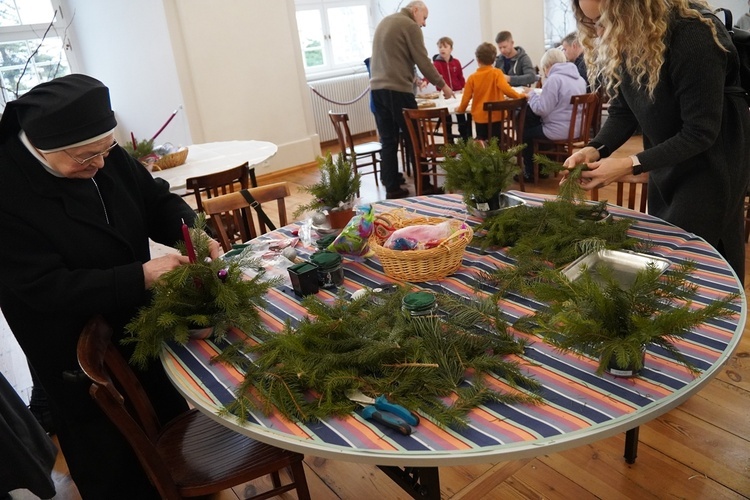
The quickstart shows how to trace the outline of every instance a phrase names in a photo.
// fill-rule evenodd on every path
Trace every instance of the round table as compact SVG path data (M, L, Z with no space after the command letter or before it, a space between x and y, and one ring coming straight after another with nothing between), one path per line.
M234 399L233 389L243 377L235 368L209 362L223 347L211 341L191 341L184 346L171 344L163 352L162 361L175 386L192 403L218 421L260 441L309 455L386 466L431 468L476 463L488 463L527 458L593 442L623 432L630 431L679 405L709 382L737 346L746 320L746 301L743 287L726 261L702 239L654 217L617 206L609 206L613 216L635 219L629 234L653 242L649 252L675 263L689 259L697 263L697 269L690 278L699 288L697 302L705 302L727 293L738 292L742 299L735 304L736 315L729 320L713 321L697 328L675 344L700 370L694 378L685 367L656 349L648 348L644 372L637 379L595 375L597 361L559 351L535 336L520 360L525 371L542 383L542 405L491 404L474 409L469 415L470 425L465 429L443 429L424 418L411 435L406 437L355 415L314 423L291 422L278 415L253 414L245 424L230 416L217 416L220 407ZM460 269L453 275L438 281L417 284L422 288L468 296L474 293L472 286L475 272L514 264L502 251L487 252L468 246ZM376 204L377 212L401 207L424 216L455 217L476 225L480 220L468 215L459 195L438 195L385 201ZM280 330L286 320L296 323L307 313L291 289L283 286L268 293L269 308L262 312L263 321L271 330ZM346 261L344 288L350 293L364 287L395 281L384 275L377 258L361 262ZM499 303L511 320L533 312L538 304L524 297L510 295ZM529 193L511 192L531 204L539 204L549 197ZM279 229L276 233L291 237L298 224ZM333 299L338 290L321 290L318 297ZM299 249L303 258L315 249ZM496 386L503 385L501 380L489 379ZM231 333L228 341L238 340L237 334Z
M235 140L196 144L188 146L188 155L185 163L179 166L159 171L153 171L152 175L163 179L169 182L171 191L180 194L184 194L186 187L186 180L191 177L211 174L237 166L247 162L252 174L254 168L269 165L268 160L275 155L278 149L272 142L252 140L239 141Z

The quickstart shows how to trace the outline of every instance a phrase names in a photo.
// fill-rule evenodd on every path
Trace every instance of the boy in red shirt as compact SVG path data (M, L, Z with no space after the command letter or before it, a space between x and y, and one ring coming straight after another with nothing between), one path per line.
M441 37L437 43L439 53L433 56L433 64L445 81L448 86L456 92L460 91L464 88L465 82L461 64L458 60L452 57L453 41L450 37ZM457 113L456 115L459 133L460 137L466 140L471 136L471 118L463 113ZM447 123L449 130L452 129L452 115L449 115ZM436 90L440 91L443 89L439 88Z

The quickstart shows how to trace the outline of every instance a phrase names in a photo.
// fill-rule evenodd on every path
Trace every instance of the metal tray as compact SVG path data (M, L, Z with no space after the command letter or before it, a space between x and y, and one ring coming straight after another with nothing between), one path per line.
M483 211L485 210L480 210L466 203L467 211L474 216L483 219L501 212L501 211L526 204L525 200L519 197L505 193L499 193L500 208L499 209Z
M653 265L662 273L666 271L670 264L668 260L657 256L622 250L601 250L601 251L589 253L580 257L561 271L571 282L581 277L584 272L592 273L593 281L602 281L596 270L596 265L601 263L610 266L613 271L613 275L623 288L627 289L631 287L638 272L647 268L649 264Z

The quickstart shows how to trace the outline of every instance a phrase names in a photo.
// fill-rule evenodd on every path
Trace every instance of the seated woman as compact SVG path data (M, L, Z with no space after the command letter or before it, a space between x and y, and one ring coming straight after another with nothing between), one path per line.
M541 59L540 66L543 77L543 90L540 94L530 87L523 90L527 94L528 106L524 129L524 140L526 147L523 152L524 160L524 175L526 183L533 181L533 139L538 138L553 140L567 139L573 107L570 102L572 96L586 93L586 82L581 77L575 64L567 61L565 54L559 48L553 48L545 52Z

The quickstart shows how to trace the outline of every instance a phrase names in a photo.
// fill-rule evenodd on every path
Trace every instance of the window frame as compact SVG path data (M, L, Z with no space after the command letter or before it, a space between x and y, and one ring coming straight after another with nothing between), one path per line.
M68 30L69 25L72 21L72 17L68 18L60 0L48 0L51 6L52 11L57 13L51 26L52 18L49 22L6 26L0 26L0 43L19 42L26 42L30 40L45 40L56 37L62 40L62 48L71 74L77 71L77 62L72 47ZM3 111L6 103L17 98L11 91L5 89L0 82L0 112ZM33 71L34 63L32 62L25 72ZM5 70L13 66L5 66ZM22 68L25 64L17 66Z
M363 56L362 61L339 64L333 64L334 56L333 43L331 39L331 28L328 24L327 9L354 6L364 6L367 12L369 40L371 44L374 28L374 23L371 0L295 0L295 24L296 22L296 12L303 10L319 10L321 18L323 33L323 52L327 62L320 67L310 68L303 66L307 80L311 81L365 72L364 60L369 54ZM299 50L304 62L305 56L300 40Z

